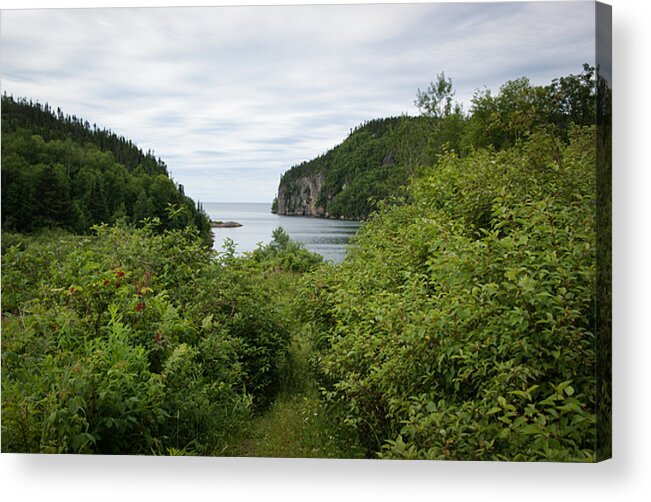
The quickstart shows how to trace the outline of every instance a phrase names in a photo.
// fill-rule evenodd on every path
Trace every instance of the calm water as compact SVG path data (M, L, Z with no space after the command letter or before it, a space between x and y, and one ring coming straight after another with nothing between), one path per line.
M321 254L327 259L338 263L345 257L347 244L359 227L359 222L292 216L279 216L270 213L271 204L263 203L204 203L203 207L212 220L225 221L235 221L240 223L244 226L237 228L213 228L214 242L214 248L220 250L224 239L229 238L236 242L238 253L254 250L260 242L265 243L271 242L272 231L281 225L293 240L303 243L308 250Z

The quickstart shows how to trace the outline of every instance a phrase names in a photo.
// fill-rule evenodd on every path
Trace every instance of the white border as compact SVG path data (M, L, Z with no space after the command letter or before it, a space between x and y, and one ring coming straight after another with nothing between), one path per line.
M0 496L5 500L85 501L90 500L210 500L385 501L419 500L544 501L570 500L575 501L651 500L651 484L648 480L651 451L649 424L650 373L649 300L649 224L650 178L648 166L649 77L648 50L651 45L648 17L640 13L640 0L612 0L613 9L614 109L614 255L614 459L598 465L348 461L272 459L173 458L86 456L0 455ZM140 0L136 2L0 0L0 8L157 6L328 3L324 2L272 1L256 0L244 2Z

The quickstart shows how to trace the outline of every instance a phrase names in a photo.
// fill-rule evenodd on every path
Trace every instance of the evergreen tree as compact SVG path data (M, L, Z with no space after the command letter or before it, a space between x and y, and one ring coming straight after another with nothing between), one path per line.
M67 227L71 221L71 205L68 181L63 168L60 164L54 165L40 165L36 183L37 203L37 217L40 221L39 226L60 226Z
M146 218L151 217L154 213L154 206L150 198L145 191L146 190L141 190L136 201L134 205L133 216L133 223L139 223Z

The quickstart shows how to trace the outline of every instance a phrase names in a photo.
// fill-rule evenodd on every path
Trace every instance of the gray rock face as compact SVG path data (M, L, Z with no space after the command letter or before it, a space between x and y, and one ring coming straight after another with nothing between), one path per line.
M300 178L288 183L281 183L278 190L278 205L277 214L284 215L317 216L320 217L327 216L324 205L318 203L325 177L321 172L317 174Z
M383 167L396 165L395 164L396 162L394 157L392 153L388 153L384 158L382 164Z

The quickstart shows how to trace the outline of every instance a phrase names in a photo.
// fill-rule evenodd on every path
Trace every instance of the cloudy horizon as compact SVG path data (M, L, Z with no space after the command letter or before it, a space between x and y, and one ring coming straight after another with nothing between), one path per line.
M328 5L244 7L203 7L6 10L1 12L2 92L39 101L127 137L145 151L150 149L166 163L171 174L190 197L206 202L271 202L281 174L294 165L309 160L338 144L361 122L382 117L417 113L413 103L418 88L424 89L442 71L453 80L456 96L466 109L475 90L486 87L496 92L506 80L526 76L535 84L545 84L555 77L580 72L582 63L594 64L594 2L483 3Z

